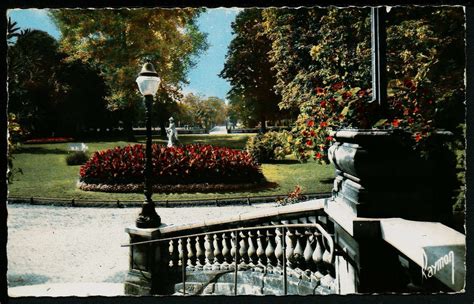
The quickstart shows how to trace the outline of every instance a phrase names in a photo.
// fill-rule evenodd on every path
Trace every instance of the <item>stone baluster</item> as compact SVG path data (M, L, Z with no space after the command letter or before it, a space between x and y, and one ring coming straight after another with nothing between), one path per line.
M254 268L257 263L258 258L256 253L255 242L255 235L256 237L255 231L250 230L249 232L248 230L248 248L247 253L249 261L249 266Z
M282 268L283 256L282 236L282 232L281 228L276 228L275 231L275 241L276 245L275 250L275 256L277 264L277 267Z
M285 240L286 246L285 254L287 262L287 266L291 268L293 267L293 263L292 262L293 258L294 246L293 244L294 234L292 231L293 230L292 228L288 228L286 232ZM288 221L286 220L281 222L286 225L288 224Z
M267 267L272 267L270 266L276 265L275 250L273 244L274 235L273 235L271 230L269 228L267 231L267 246L265 250L265 253L267 261Z
M169 252L170 256L169 267L174 267L178 266L179 255L177 245L177 240L170 240L169 243Z
M194 270L194 267L196 256L194 253L192 241L192 238L190 237L187 238L187 243L186 247L187 251L187 258L188 256L187 263L187 268L190 270Z
M178 265L181 267L183 264L183 260L185 257L184 246L183 244L184 242L182 238L179 238L178 241Z
M300 268L300 269L304 268L303 245L302 246L303 238L304 233L301 233L302 228L295 228L295 233L294 231L295 237L295 245L293 253L293 258L294 256L295 263L294 267Z
M318 232L315 232L315 243L316 243L314 252L313 253L313 262L316 264L320 263L322 261L323 251L323 250L320 238Z
M196 252L196 263L195 268L198 270L202 270L204 265L204 262L205 254L202 248L201 239L199 235L198 237L197 235L195 244Z
M203 268L203 270L211 270L212 268L212 264L214 260L213 251L212 249L211 236L210 234L206 234L204 238L205 259L205 264Z
M313 253L314 237L313 233L310 229L306 229L305 232L306 245L303 253L305 264L305 270L307 271L311 271L312 265L313 264L312 257Z
M256 253L258 258L258 265L264 267L266 263L265 248L264 237L265 237L261 230L257 230L257 249Z
M168 250L170 259L169 260L169 267L173 267L173 250L174 252L173 242L171 239L168 243L169 245Z
M324 250L322 258L322 260L324 263L331 264L333 263L332 259L333 255L331 251L333 249L328 246L328 241L323 237L322 237L324 246Z
M221 267L222 270L228 270L230 265L232 261L231 250L230 251L228 240L229 238L227 233L223 233L222 236L222 253L223 261Z
M241 231L239 235L239 251L240 261L239 268L244 268L248 265L249 259L247 252L248 248L247 241L244 231Z
M214 264L213 262L212 270L219 270L221 265L222 259L221 244L219 241L219 236L218 234L214 234L213 238L213 242L214 252L213 251L214 259Z
M237 242L236 235L237 237L237 232L233 231L231 234L231 255L233 259L233 261L236 261L237 257L236 255L237 253ZM231 263L230 268L231 269L235 269L234 267L234 263ZM237 262L238 264L238 261Z
M303 231L302 233L301 240L301 245L303 249L304 247L303 254L304 262L306 266L306 269L310 267L307 266L309 266L306 259L307 255L307 250L309 251L311 248L312 234L311 230L310 232L310 227L304 227L306 228L300 230ZM299 219L300 222L304 224L308 224L310 222L309 221L308 217L303 217ZM311 254L308 255L309 261L312 253L312 250L311 250Z
M323 251L322 244L320 238L319 232L315 232L315 248L312 257L312 259L315 265L316 274L318 277L322 277L321 271L322 269L321 264L323 255Z
M312 234L308 239L308 241L311 240L312 247L312 252L311 256L310 261L307 261L305 255L305 259L307 263L307 266L309 263L311 271L316 271L317 269L317 265L322 259L322 253L321 246L318 240L318 238L319 232L317 228L313 228L311 234ZM315 216L308 216L308 221L313 224L317 224L317 217Z

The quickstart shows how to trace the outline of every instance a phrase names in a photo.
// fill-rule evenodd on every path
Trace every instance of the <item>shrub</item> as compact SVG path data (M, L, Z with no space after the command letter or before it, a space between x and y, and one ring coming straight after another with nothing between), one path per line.
M7 142L8 146L7 147L7 180L8 184L14 183L13 182L15 175L19 173L23 174L22 168L14 168L13 163L14 158L13 154L19 146L19 142L22 137L27 133L19 124L15 115L9 112L8 117L8 123Z
M263 181L263 176L260 168L249 153L233 149L208 145L190 145L169 147L153 144L152 149L153 177L151 181L155 184L182 184L205 183L221 184L230 183L249 183ZM87 162L80 168L80 176L81 182L96 184L116 184L143 183L145 148L142 144L129 146L95 152Z
M271 131L263 134L259 134L253 137L249 138L246 145L246 149L249 154L256 160L261 163L279 159L283 159L287 155L291 153L288 142L287 138L290 134L286 131L278 132Z
M66 161L67 165L71 166L78 165L82 165L87 162L87 161L89 158L88 154L84 151L72 151L71 153L70 151L66 157Z

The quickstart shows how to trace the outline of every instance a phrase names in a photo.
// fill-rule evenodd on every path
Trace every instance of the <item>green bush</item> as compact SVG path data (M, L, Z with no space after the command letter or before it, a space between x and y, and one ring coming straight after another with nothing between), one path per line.
M290 134L286 131L278 132L273 131L262 134L259 134L253 137L249 138L246 145L246 149L249 154L251 154L254 159L260 163L284 159L285 156L290 154L291 150L287 139Z
M69 152L66 158L66 161L67 165L71 166L78 165L82 165L87 162L88 158L89 160L89 156L86 152L82 151L72 151L74 152Z

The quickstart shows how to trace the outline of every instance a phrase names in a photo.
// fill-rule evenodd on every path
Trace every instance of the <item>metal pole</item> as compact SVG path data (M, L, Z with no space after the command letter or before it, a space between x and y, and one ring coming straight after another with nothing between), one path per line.
M372 85L373 95L372 102L376 101L379 105L380 109L380 114L384 117L387 113L387 98L386 53L386 9L385 7L373 7L371 10L371 33L372 71Z
M145 172L144 181L145 185L144 192L145 197L147 202L152 202L152 185L151 181L152 173L152 140L151 121L152 103L153 97L150 95L145 96L146 114L146 144L145 159L145 163L144 174Z
M186 250L186 246L182 246L182 251L183 249L182 256L182 272L183 290L183 296L187 295L186 294L186 283L185 285L186 277L186 272L185 257L187 253Z
M235 240L236 238L236 243L235 260L235 264L234 281L234 295L237 295L237 283L238 277L237 279L238 269L238 265L239 247L239 239L238 235L239 235L238 231L236 231Z
M286 258L286 238L285 240L286 232L286 227L282 227L282 242L283 258L283 262L282 260L283 266L283 281L284 291L284 295L287 295L287 277Z
M161 219L156 212L154 203L152 199L152 141L151 122L151 118L153 95L147 95L144 97L145 101L146 109L145 113L146 117L146 149L145 153L144 180L144 188L145 202L143 203L141 212L136 220L136 224L138 228L155 228L161 225Z

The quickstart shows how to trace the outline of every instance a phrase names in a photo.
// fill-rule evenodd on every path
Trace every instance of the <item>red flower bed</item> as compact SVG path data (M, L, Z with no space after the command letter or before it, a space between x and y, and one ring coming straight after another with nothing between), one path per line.
M207 145L188 145L170 148L153 144L152 149L153 177L153 184L183 184L206 183L249 183L262 181L263 177L260 167L247 152L226 148ZM134 145L95 152L87 162L80 169L81 182L92 184L114 184L143 183L145 149L144 145Z
M27 144L33 144L52 143L63 143L72 141L75 139L68 137L51 137L49 138L39 138L31 139L24 142Z

